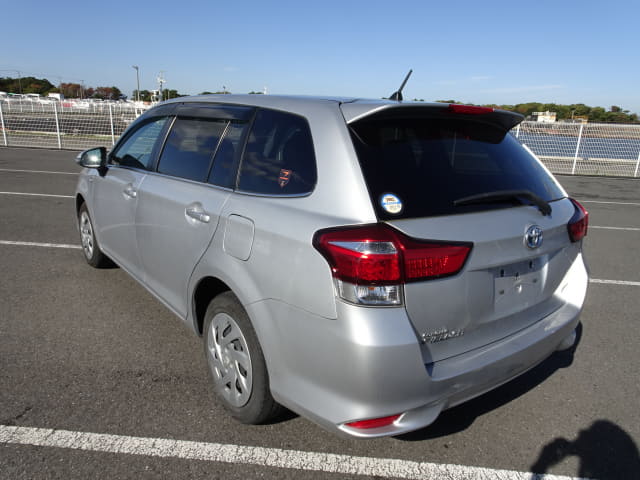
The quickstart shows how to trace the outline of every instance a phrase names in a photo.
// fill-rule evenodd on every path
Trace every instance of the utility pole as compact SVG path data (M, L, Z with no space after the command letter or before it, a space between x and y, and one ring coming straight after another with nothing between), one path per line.
M136 94L138 103L140 100L140 93L139 74L139 67L136 65L135 65L131 67L136 70L136 71L137 91L136 89L137 95Z

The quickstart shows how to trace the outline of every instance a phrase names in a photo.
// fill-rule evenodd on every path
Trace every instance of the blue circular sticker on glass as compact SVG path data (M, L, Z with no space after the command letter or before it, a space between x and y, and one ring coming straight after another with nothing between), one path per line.
M399 197L391 193L384 193L380 199L380 203L383 209L387 212L391 214L399 214L402 210L403 206L402 202Z

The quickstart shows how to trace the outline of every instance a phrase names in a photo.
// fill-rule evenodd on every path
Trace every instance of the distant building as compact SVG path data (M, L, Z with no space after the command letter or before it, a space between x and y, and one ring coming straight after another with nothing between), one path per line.
M545 123L555 123L556 121L557 113L555 112L551 112L547 111L545 112L533 112L532 115L534 117L535 121Z

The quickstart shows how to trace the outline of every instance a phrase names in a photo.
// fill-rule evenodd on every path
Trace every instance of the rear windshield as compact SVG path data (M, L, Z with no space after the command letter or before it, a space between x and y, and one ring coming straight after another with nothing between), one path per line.
M562 198L563 194L549 175L512 136L501 129L473 121L441 118L386 118L370 119L365 118L351 125L352 138L371 197L379 218L391 219L458 214L521 205L512 199L467 205L453 205L456 200L484 193L508 190L527 190L548 201Z

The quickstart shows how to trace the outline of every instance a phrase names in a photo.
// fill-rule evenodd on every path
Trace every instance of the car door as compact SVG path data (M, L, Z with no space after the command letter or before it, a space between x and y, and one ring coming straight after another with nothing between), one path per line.
M107 255L126 270L136 277L140 278L140 263L136 246L135 219L138 191L148 171L148 167L153 164L154 149L158 146L169 117L163 116L143 121L129 132L110 154L108 167L103 175L95 175L93 183L95 228L102 248Z
M157 165L156 172L149 174L140 187L136 217L138 249L144 274L144 282L153 292L181 317L186 317L188 303L186 294L188 282L195 266L209 244L218 225L220 211L231 193L235 175L236 147L240 139L244 123L236 118L239 113L241 121L247 109L240 108L238 112L228 109L187 106L180 109L168 135Z

